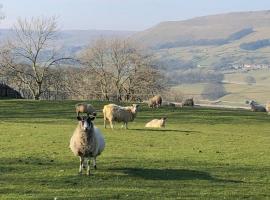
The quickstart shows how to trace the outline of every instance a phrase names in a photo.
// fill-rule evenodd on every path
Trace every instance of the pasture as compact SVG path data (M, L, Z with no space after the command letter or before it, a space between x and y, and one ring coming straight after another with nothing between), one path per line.
M225 74L224 81L225 79L226 83L222 83L227 93L227 94L217 100L224 101L224 103L221 102L220 104L239 106L247 106L245 103L246 100L254 100L264 105L269 101L270 89L269 87L270 83L270 69L265 69L261 70L257 70L246 72L241 72L229 74ZM197 99L202 99L201 94L203 90L207 83L195 83L193 84L181 84L173 88L175 88L182 92L185 96L190 97L194 96ZM249 76L253 76L256 81L256 83L249 85L244 79Z
M122 199L270 199L270 117L265 113L254 113L249 111L187 108L178 109L168 108L152 109L142 106L134 122L129 124L129 130L120 129L120 124L113 130L103 128L102 114L98 111L98 117L95 121L95 125L101 128L106 140L106 149L97 161L98 171L92 170L93 176L78 176L79 159L73 155L68 147L70 138L77 124L74 108L75 101L50 101L0 100L0 199ZM144 124L151 119L164 116L168 117L166 129L145 129ZM105 103L97 102L90 102L100 110Z

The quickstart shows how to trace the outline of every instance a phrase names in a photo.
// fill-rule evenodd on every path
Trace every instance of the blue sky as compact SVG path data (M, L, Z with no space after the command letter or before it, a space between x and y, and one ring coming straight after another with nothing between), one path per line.
M18 17L27 18L34 16L50 16L54 15L59 17L59 27L62 29L81 29L85 30L90 29L117 30L143 30L151 27L163 21L181 20L204 15L223 13L238 11L270 10L270 0L0 0L0 2L3 6L2 12L3 12L7 18L0 23L0 28L7 28L12 26Z

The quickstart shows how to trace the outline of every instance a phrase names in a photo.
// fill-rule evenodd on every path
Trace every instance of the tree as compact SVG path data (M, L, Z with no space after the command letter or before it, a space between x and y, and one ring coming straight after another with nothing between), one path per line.
M116 40L108 40L100 39L93 45L84 51L81 56L81 63L89 68L89 73L95 74L95 79L99 81L95 85L100 86L99 92L100 91L104 99L109 100L110 98L119 101L125 100L127 101L141 99L146 95L150 95L158 91L162 90L163 86L162 76L158 70L153 68L151 56L149 56L133 44L126 40L114 39Z
M55 16L50 18L33 18L30 20L23 20L19 19L14 27L15 37L8 41L8 43L2 48L1 53L1 67L4 72L10 75L10 78L16 79L16 80L21 82L29 89L31 93L33 98L37 100L40 99L41 94L46 90L46 82L50 77L51 73L50 72L52 67L60 64L60 62L66 59L71 59L61 57L54 46L53 43L56 38L57 34L57 25Z
M210 84L206 84L203 90L201 95L202 95L203 98L211 100L215 100L226 95L227 93L223 85L222 84L214 83L208 83Z
M105 100L109 100L109 96L108 96L110 88L111 76L107 68L108 68L107 63L108 63L107 52L107 41L103 39L98 39L93 46L87 48L81 55L81 62L89 68L88 73L89 74L95 74L99 87L103 97Z
M246 76L245 79L246 83L249 85L255 84L256 83L256 79L252 76L248 75L250 76Z

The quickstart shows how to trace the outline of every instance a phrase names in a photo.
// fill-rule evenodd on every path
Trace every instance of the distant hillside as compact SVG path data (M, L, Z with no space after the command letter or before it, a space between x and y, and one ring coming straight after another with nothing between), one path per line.
M164 61L164 59L171 63L179 62L179 68L184 65L180 63L190 63L191 68L195 66L220 68L235 64L244 63L252 64L257 63L270 63L270 11L258 11L254 12L240 12L199 17L183 21L175 21L163 22L154 27L141 32L135 33L132 37L135 41L140 42L147 47L153 49L157 57ZM178 68L174 66L173 69Z
M59 32L58 37L56 43L57 47L61 48L64 52L65 54L69 54L73 55L92 42L97 39L102 37L104 38L127 37L135 33L136 32L128 31L122 31L100 30L64 30ZM11 40L14 36L14 32L12 30L6 29L0 29L0 42L3 43L7 38L11 38Z
M228 40L231 36L233 40L240 39L244 36L261 30L265 28L270 28L270 11L259 11L255 12L244 12L224 14L207 16L194 18L189 20L181 21L175 21L163 22L154 27L142 32L140 32L134 35L134 39L142 41L146 44L152 47L168 43L169 42L178 42L181 46L181 42L184 44L192 41L211 40ZM255 31L247 31L246 34L241 34L241 32L246 29L251 30L253 29ZM240 33L240 37L234 36L235 33Z

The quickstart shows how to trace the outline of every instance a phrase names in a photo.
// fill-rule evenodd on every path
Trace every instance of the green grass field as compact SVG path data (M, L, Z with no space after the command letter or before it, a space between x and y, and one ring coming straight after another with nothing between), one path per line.
M264 113L255 113L248 111L186 108L182 109L164 108L153 110L143 106L135 121L129 124L129 130L120 130L120 123L114 131L102 127L102 119L100 111L94 123L101 128L106 140L106 148L102 155L98 158L97 171L92 170L93 176L78 176L79 159L73 155L68 147L70 138L77 123L75 119L74 107L75 101L34 101L0 100L0 199L121 199L262 199L270 199L270 116ZM144 125L148 120L166 115L168 119L167 127L161 130L145 129ZM102 109L103 103L92 102L98 109Z

